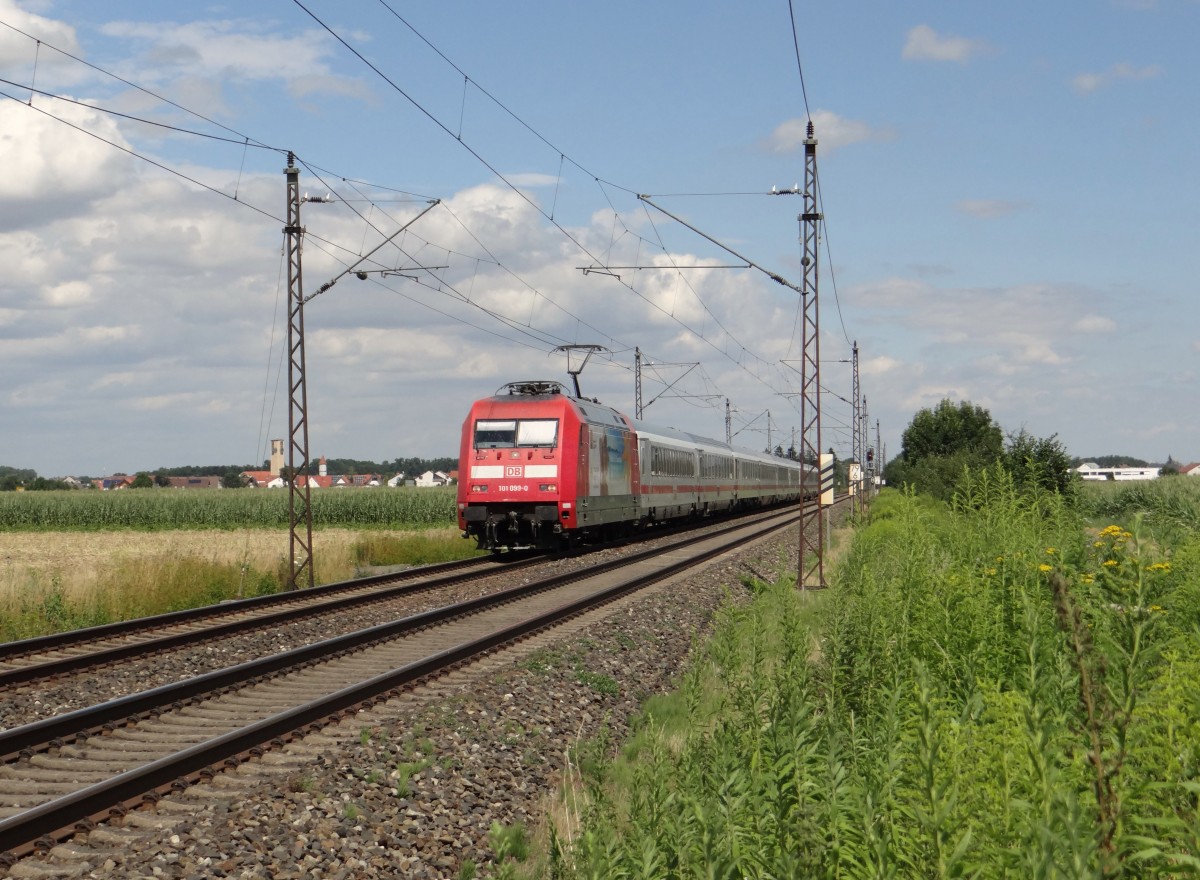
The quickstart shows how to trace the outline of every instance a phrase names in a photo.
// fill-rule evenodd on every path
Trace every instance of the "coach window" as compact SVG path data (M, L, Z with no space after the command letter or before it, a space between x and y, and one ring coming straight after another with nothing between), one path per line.
M522 420L518 423L516 437L516 445L522 447L555 447L557 439L558 420L544 419L542 420Z
M515 420L478 420L475 426L475 448L487 448L510 447L514 445L517 424Z

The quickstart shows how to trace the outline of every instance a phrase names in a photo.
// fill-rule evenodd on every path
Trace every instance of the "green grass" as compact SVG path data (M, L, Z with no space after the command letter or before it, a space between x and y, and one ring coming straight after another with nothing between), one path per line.
M79 530L140 530L286 528L289 523L289 493L284 490L245 489L217 490L126 489L114 491L0 492L0 531ZM393 488L313 490L311 497L314 526L366 528L444 527L455 523L455 487L415 488Z
M478 551L474 542L457 539L449 541L440 535L407 534L402 537L372 534L367 532L353 546L357 563L362 566L422 565L454 561L477 556L486 555L486 551Z
M765 585L747 608L725 610L718 628L675 696L651 700L617 763L600 761L605 743L579 744L575 758L583 776L567 803L584 803L555 822L546 859L562 877L839 877L1122 878L1197 876L1200 837L1200 537L1193 533L1149 538L1141 521L1096 532L1076 510L1056 496L1018 491L1001 470L974 474L948 506L894 492L881 495L831 577L831 589L818 597L797 594L791 582Z

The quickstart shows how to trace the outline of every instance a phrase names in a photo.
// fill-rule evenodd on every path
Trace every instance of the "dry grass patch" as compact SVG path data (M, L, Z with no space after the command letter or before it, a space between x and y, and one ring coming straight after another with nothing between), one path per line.
M152 532L9 532L0 534L0 642L67 629L175 610L229 599L275 592L288 576L288 532L284 530L191 530ZM319 529L313 537L315 581L320 584L349 579L358 575L362 541L385 536L396 543L445 544L451 552L463 552L456 528L429 531L364 531L353 529Z

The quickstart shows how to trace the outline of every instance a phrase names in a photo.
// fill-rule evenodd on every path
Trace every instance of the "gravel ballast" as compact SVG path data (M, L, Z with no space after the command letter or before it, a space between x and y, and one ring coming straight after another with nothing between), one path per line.
M572 747L602 733L614 744L624 741L632 718L649 695L670 691L684 669L696 636L703 637L723 601L747 601L742 576L795 570L796 536L793 530L722 557L702 569L608 606L605 610L530 639L479 664L458 671L406 697L381 704L168 798L76 837L50 853L21 860L8 873L13 877L203 878L207 877L342 878L392 877L456 878L470 861L484 878L493 872L489 828L524 824L532 837L555 802Z

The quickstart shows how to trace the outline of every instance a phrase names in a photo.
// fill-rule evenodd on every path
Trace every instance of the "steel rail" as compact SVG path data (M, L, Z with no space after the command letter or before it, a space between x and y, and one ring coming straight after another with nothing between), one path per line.
M495 567L497 573L524 569L546 561L546 556L536 555L496 566L491 559L471 559L345 581L314 588L240 600L51 635L0 645L0 661L11 661L34 652L83 645L92 640L226 616L248 610L252 612L275 605L291 604L295 607L157 637L153 637L0 671L0 689L123 661L153 653L205 642L325 613L349 609L431 589L453 585L472 576L472 572L451 574L461 569ZM376 590L370 588L398 581L407 581L432 575L428 580ZM337 594L362 590L358 595L337 598ZM673 531L656 533L656 538L671 535ZM563 555L574 556L587 551L573 551Z
M149 639L0 671L0 688L113 663L161 651L218 639L243 632L273 626L308 617L384 601L401 596L456 584L474 577L474 572L448 574L414 584L401 584L355 595L302 604L297 607ZM518 570L535 564L540 560L531 558L511 565L505 571ZM360 581L342 582L370 587ZM387 583L387 576L376 576L383 580L372 583ZM295 602L296 592L278 595L290 596Z
M725 540L700 554L671 562L659 569L622 582L486 636L444 650L213 739L32 808L0 822L0 852L7 861L72 834L142 798L148 792L185 782L187 776L215 774L218 763L234 766L264 747L307 727L311 729L335 721L361 704L397 695L418 681L501 645L515 641L656 582L663 580L738 546L744 539ZM553 581L568 582L629 565L669 551L658 549L611 561L584 572L576 572L506 591L507 600L544 589ZM761 528L759 538L794 524L798 517L789 511ZM499 593L451 606L469 614L489 603L498 604ZM745 523L675 545L672 549L720 537L750 527ZM429 625L431 617L449 609L438 609L397 623L426 618L420 625ZM45 730L60 718L25 726ZM159 693L190 684L185 682L154 690ZM255 667L260 660L221 672ZM12 742L23 728L5 734ZM383 625L363 632L379 631L391 625ZM70 714L78 719L86 710ZM111 702L127 703L131 698ZM330 641L343 642L347 637Z
M263 677L317 662L413 631L477 612L531 595L642 562L657 555L727 534L748 526L743 522L704 535L694 536L665 548L647 549L580 570L559 574L335 637L214 671L41 720L0 732L0 763L7 763L37 751L43 751L78 738L81 733L99 733L108 725L133 722L157 710L193 701L219 690L244 685ZM788 511L774 516L789 516Z
M387 574L376 575L323 585L298 593L283 592L269 595L226 601L218 604L142 617L0 644L0 662L27 655L76 645L104 638L232 614L278 604L301 601L309 597L324 596L399 580L407 580L432 574L438 575L464 568L486 565L494 561L490 558L477 558L414 568Z

